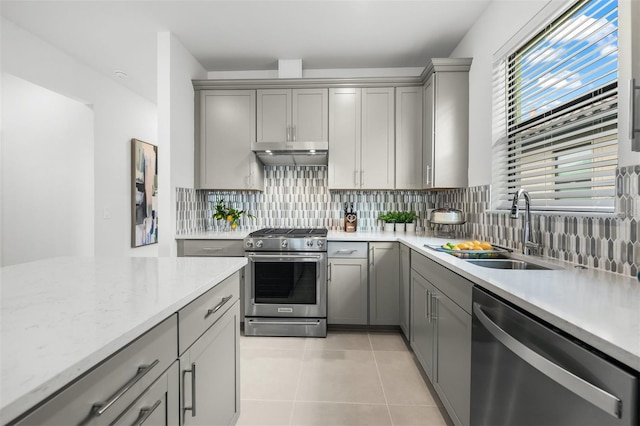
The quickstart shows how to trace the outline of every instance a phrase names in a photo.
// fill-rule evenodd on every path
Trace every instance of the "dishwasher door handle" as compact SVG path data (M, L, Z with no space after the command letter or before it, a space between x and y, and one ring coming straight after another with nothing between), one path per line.
M530 365L552 380L614 417L621 418L622 408L622 401L615 396L597 387L547 359L520 342L497 325L485 314L480 304L473 302L473 312L490 334L522 360Z

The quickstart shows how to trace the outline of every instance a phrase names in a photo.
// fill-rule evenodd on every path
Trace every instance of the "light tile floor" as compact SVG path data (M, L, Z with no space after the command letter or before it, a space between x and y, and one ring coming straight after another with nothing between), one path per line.
M327 338L240 337L241 367L241 414L237 424L243 426L252 425L419 425L442 426L446 424L415 363L415 359L399 333L356 331L329 331Z

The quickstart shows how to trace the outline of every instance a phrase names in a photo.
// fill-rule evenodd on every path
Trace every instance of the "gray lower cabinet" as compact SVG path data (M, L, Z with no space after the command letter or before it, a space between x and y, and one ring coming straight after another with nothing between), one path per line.
M242 239L181 239L177 241L177 253L178 257L244 257L244 248ZM245 269L240 270L240 300L244 300L244 289ZM240 307L241 313L241 322L244 322L244 305L242 302Z
M368 264L367 251L367 243L355 242L328 242L328 277L327 320L328 324L366 325L368 321L368 306L367 273Z
M428 281L415 271L411 272L411 330L410 345L423 368L433 383L434 379L434 370L436 335L436 328L431 316L431 302L435 289Z
M177 346L177 327L176 314L172 316L153 328L109 358L35 410L14 424L23 425L76 425L80 424L101 425L109 425L119 421L123 416L129 417L131 404L135 404L151 392L158 397L150 406L143 404L141 408L151 408L159 398L164 408L157 424L162 425L178 425L178 415L177 380L173 382L173 388L169 390L171 377L176 377L171 372L171 366L176 362ZM157 393L156 385L166 390Z
M375 325L394 325L396 326L400 324L399 312L399 301L400 297L399 284L399 243L395 242L378 242L369 244L369 262L370 304L369 308L370 312L370 324Z
M399 295L399 315L400 327L406 338L410 341L410 318L411 320L410 310L411 273L410 264L410 248L400 243Z
M411 275L411 345L455 425L468 425L470 420L471 349L471 332L472 328L471 301L472 283L418 253L411 251Z
M178 312L180 368L180 415L183 425L227 425L235 423L239 415L240 402L239 397L240 384L239 379L239 341L240 327L239 274L235 273Z
M232 307L212 326L180 357L181 375L180 379L182 388L180 410L184 425L200 425L205 426L234 424L239 416L239 326L240 314L239 303L237 299Z

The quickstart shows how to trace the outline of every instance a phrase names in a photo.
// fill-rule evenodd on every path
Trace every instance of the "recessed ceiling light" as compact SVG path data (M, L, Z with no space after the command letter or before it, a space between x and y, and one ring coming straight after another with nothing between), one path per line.
M120 79L126 79L128 78L128 74L125 72L120 70L116 70L115 73L116 77Z
M313 154L317 153L316 152L316 150L315 149L311 149L309 152Z

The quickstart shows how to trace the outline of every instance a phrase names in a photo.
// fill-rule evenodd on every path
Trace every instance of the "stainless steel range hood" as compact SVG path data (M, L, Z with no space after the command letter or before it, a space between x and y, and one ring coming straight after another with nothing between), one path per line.
M252 149L264 165L327 165L328 157L328 142L261 142L252 144Z

